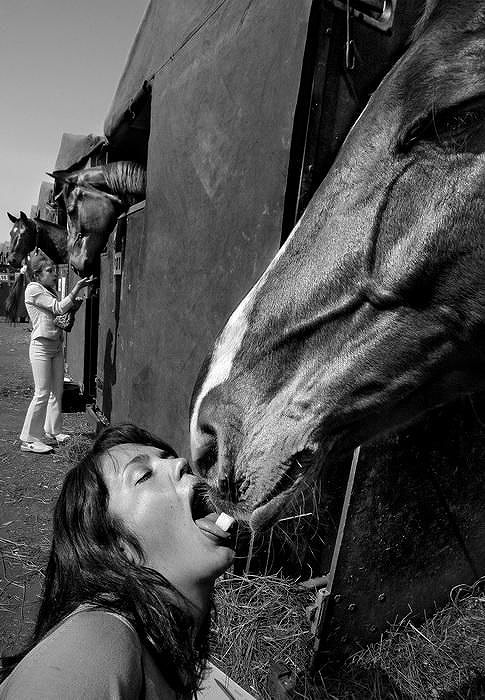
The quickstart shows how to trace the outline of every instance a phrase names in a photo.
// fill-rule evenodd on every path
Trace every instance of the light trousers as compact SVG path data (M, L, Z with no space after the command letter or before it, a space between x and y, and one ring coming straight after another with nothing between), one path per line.
M63 346L61 341L44 338L38 338L31 340L29 354L34 380L34 395L27 411L20 437L21 441L25 442L42 441L45 433L56 435L62 431L62 400L64 377L64 367Z

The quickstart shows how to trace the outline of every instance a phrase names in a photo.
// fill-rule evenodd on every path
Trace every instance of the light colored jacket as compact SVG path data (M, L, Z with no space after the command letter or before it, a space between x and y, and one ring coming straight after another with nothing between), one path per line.
M57 298L56 294L42 285L38 282L30 282L25 289L25 304L33 327L31 335L31 341L39 337L55 340L62 340L64 332L54 325L54 316L66 313L73 305L73 297L69 294L60 301Z

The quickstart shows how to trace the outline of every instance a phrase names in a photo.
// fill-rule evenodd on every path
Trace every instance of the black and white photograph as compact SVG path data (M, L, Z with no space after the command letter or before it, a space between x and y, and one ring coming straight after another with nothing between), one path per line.
M0 6L1 172L0 203L0 700L485 700L485 0L97 0L3 0Z

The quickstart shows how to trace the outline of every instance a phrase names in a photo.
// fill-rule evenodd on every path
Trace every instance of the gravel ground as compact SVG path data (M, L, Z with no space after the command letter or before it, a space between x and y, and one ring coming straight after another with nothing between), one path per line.
M33 390L33 382L28 356L29 332L27 324L12 325L0 321L0 556L0 655L13 653L23 644L33 630L43 578L42 571L47 558L51 534L51 513L63 476L71 464L72 448L58 448L48 455L28 454L20 451L19 433ZM64 429L73 435L73 443L89 443L92 435L84 413L65 414Z

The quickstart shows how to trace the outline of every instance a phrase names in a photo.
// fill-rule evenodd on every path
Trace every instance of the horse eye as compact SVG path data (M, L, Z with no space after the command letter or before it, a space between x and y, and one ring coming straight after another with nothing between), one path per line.
M428 115L415 123L398 141L398 149L403 152L408 152L420 142L434 142L445 148L452 148L456 151L466 150L469 145L469 139L475 136L483 126L485 118L485 106L481 100L458 107L453 107L434 114Z
M443 145L447 145L466 148L466 144L468 137L474 134L483 123L484 115L483 110L477 109L461 110L455 113L451 112L445 112L441 115L438 115L429 129L429 137L435 139Z

